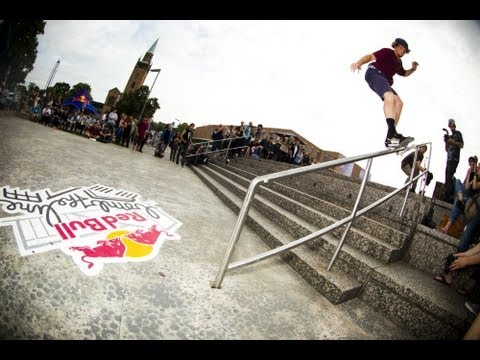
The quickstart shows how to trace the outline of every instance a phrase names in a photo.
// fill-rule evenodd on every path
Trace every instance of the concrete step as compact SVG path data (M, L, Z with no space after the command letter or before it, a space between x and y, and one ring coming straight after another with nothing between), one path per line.
M280 179L275 181L284 184L343 207L352 209L360 187L360 182L349 177L337 174L327 170L322 170L312 173ZM419 222L428 209L429 202L418 201L424 197L415 194L409 195L402 218L399 220L398 215L403 204L405 192L401 192L369 213L368 218L377 219L381 222L402 231L409 232L405 229ZM232 158L230 164L259 175L263 175L298 167L295 165L262 159L242 158ZM362 197L361 207L370 204L384 196L394 189L375 183L369 182Z
M453 287L447 287L434 281L430 273L415 267L405 261L401 261L385 264L363 253L346 243L331 271L342 271L363 284L358 296L374 309L414 334L420 339L461 339L464 334L474 319L463 306L465 298L456 293ZM339 240L331 234L327 234L304 245L306 250L322 255L324 259L330 259ZM290 220L298 221L297 225L292 224L288 227L298 234L292 238L301 237L304 231L315 231L315 226L298 220L298 218L291 215ZM274 219L272 232L278 232L279 228L283 228L278 219ZM242 186L236 185L236 191L242 198L244 193L240 190ZM427 230L422 232L422 237L416 241L417 244L427 236ZM247 185L250 179L239 177L241 183ZM224 182L232 181L224 177ZM229 165L228 170L234 169Z
M281 255L282 259L298 272L301 276L334 305L356 297L360 289L361 285L355 278L338 269L330 271L325 271L329 261L323 257L319 252L312 251L309 245L305 244ZM273 248L289 243L294 239L291 235L284 231L280 231L276 223L263 215L255 209L250 209L246 224L262 238L266 244ZM204 167L192 167L192 169L213 192L223 200L231 210L238 214L243 201L228 189L208 175Z
M277 192L312 208L329 215L338 220L350 215L351 210L324 200L324 199L306 193L302 191L280 183L274 182L269 182L265 186ZM402 248L405 243L406 238L408 234L378 221L367 217L368 214L357 218L354 222L355 228L359 230L367 233L377 238L387 242L398 248ZM218 166L220 172L228 176L228 172L222 172L227 169L246 179L245 181L241 181L242 186L247 186L250 180L257 176L253 173L242 169L234 165L227 168L221 165L211 164L213 166ZM259 192L262 194L265 192Z
M428 274L403 261L398 262L377 268L373 274L371 280L366 283L359 297L378 310L394 322L405 327L420 339L430 339L443 340L462 339L475 317L465 309L464 304L466 298L458 294L453 287L448 287L437 282Z
M327 214L300 203L261 185L258 192L255 197L254 204L258 210L277 220L278 225L295 236L302 237L334 223L338 220ZM367 233L352 227L346 239L347 243L357 248L375 258L385 262L390 262L400 259L400 249L380 239L374 237ZM249 180L243 178L236 174L212 164L204 169L214 178L242 198L245 196ZM347 225L332 231L332 234L340 239Z

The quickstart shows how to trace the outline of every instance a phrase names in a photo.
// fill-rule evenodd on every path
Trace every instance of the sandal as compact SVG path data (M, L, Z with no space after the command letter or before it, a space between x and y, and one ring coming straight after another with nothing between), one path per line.
M439 227L437 228L436 229L436 230L444 234L447 234L448 236L448 231L445 231L443 227ZM436 280L439 281L441 280Z
M444 274L440 274L434 277L435 282L436 281L444 284L448 286L451 286L453 281L449 283L446 279Z

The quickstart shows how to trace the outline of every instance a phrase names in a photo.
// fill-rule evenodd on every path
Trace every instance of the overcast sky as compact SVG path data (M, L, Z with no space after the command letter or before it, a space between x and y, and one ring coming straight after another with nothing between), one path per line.
M418 70L409 77L395 76L394 88L405 103L397 130L401 133L415 137L416 142L433 142L431 166L435 178L426 193L432 195L435 181L443 182L446 159L443 136L449 118L454 118L465 142L456 176L463 179L467 169L467 160L470 155L480 155L479 95L480 91L480 26L478 21L356 21L320 20L279 21L275 20L189 21L81 20L47 21L44 35L40 35L37 60L26 81L44 87L56 61L60 58L60 65L52 83L65 82L74 85L79 82L90 83L94 101L104 102L109 89L116 87L122 92L138 59L159 39L152 66L161 70L151 96L158 98L161 109L156 112L154 120L169 124L176 119L199 126L209 124L238 124L242 121L294 130L321 148L350 156L382 150L387 128L383 112L383 103L364 81L365 65L359 73L352 73L348 66L362 56L386 47L398 36L408 41L411 52L403 57L404 68L409 69L413 60L420 64ZM386 185L397 186L402 185L406 177L400 169L401 156L391 156L373 161L372 180ZM149 73L144 85L152 86L156 73Z

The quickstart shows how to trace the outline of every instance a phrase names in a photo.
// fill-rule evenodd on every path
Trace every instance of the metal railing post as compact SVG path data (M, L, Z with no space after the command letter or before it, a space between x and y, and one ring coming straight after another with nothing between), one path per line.
M373 158L369 158L367 164L366 170L364 175L358 195L351 214L353 220L348 223L347 227L344 232L340 241L337 246L332 258L327 268L327 271L330 271L333 265L334 264L339 253L348 234L354 220L365 188L370 171Z
M245 222L252 199L253 198L255 189L258 183L257 179L253 179L249 187L246 195L244 201L243 205L241 209L231 238L226 251L215 280L211 287L216 288L220 288L227 268L232 254L239 237L240 237L241 231Z
M416 166L416 162L418 151L418 145L415 149L415 152L413 160L413 164L411 168L411 172L409 178L410 185L407 187L403 202L401 209L399 213L399 216L402 217L405 208L409 193L412 188L413 185L412 180L415 172Z
M225 153L225 162L228 163L229 159L229 153L232 140L231 136L229 139L229 141L227 147L227 149Z

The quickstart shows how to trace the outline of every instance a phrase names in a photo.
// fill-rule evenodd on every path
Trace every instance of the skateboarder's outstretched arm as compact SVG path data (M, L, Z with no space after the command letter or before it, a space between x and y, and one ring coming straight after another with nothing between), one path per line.
M357 70L361 70L361 66L365 64L376 60L375 56L372 54L368 54L363 56L356 62L351 64L350 68L352 72L355 72Z

